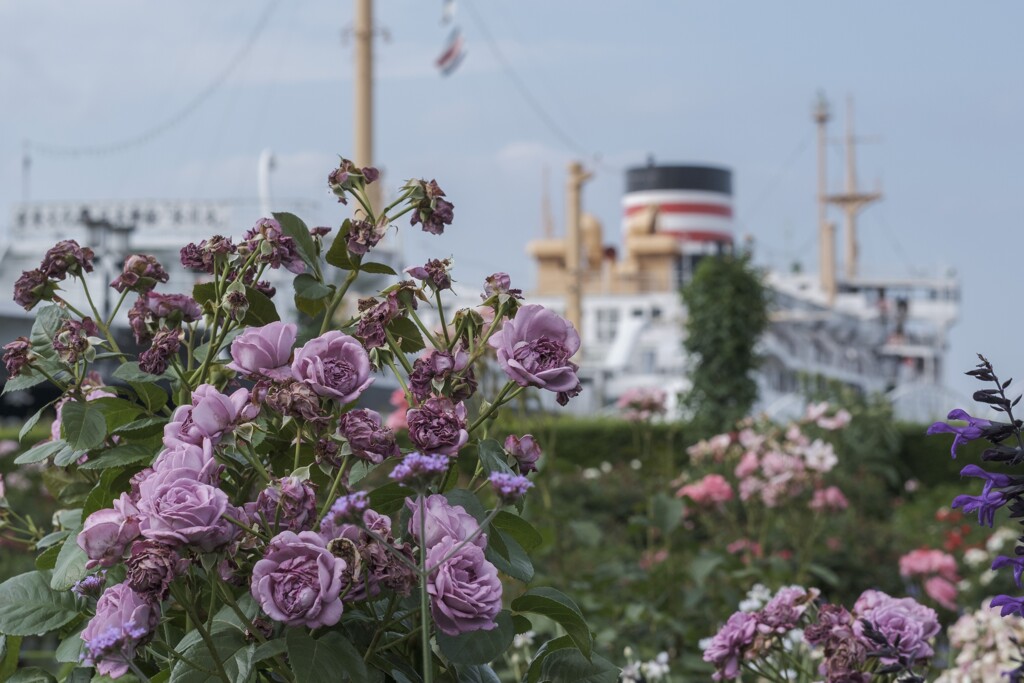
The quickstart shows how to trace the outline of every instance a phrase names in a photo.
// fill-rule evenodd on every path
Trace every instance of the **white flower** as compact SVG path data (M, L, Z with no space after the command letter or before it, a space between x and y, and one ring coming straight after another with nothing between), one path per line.
M521 634L515 634L513 641L513 647L517 649L527 648L534 644L535 634L531 629Z
M964 562L970 567L975 568L986 565L990 562L990 554L980 548L970 548L964 553L963 558Z
M609 473L614 469L611 463L607 461L603 461L600 466L601 473L607 474Z
M642 462L638 459L635 458L630 461L630 467L634 470L640 470L642 467Z
M583 470L582 475L584 479L592 480L601 477L601 471L596 468L587 468Z

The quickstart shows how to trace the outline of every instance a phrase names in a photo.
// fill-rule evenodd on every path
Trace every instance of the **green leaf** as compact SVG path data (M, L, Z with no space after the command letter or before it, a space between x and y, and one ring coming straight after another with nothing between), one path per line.
M40 553L36 558L34 564L37 570L49 570L55 567L57 558L64 545L58 543L47 548ZM66 537L68 532L60 532Z
M261 292L251 287L246 287L245 292L249 305L247 312L241 321L243 325L258 327L281 320L276 307L271 299Z
M142 413L143 409L136 404L122 398L110 397L102 397L88 402L89 406L99 409L105 418L107 433L112 433L118 428L129 423Z
M52 402L46 404L33 414L24 424L19 431L18 439L19 443L23 441L26 435L35 427L43 412L49 408Z
M501 683L501 680L490 666L482 665L471 665L469 666L459 666L457 669L457 675L458 683Z
M51 575L50 586L54 591L68 591L73 585L87 574L85 566L88 558L84 552L77 543L77 534L73 531L65 541L57 557L55 565Z
M140 401L150 413L155 413L168 403L169 399L167 392L158 385L150 382L137 382L128 382Z
M600 655L595 654L588 660L578 650L565 648L552 652L544 658L541 668L540 678L547 683L619 683L620 669Z
M161 433L168 420L164 417L146 417L129 423L117 429L115 433L119 435L142 436L152 433Z
M252 678L255 661L256 644L247 642L242 631L233 626L221 622L215 624L210 634L216 653L210 652L197 630L190 631L174 649L184 657L175 663L171 671L169 683L224 683L217 672L217 661L220 661L231 683L244 683ZM186 660L195 664L199 669L189 666Z
M334 239L326 255L326 259L327 263L340 269L347 270L351 270L355 267L350 257L347 247L347 240L345 237L351 228L351 221L347 218L341 228L338 235Z
M63 680L63 683L91 683L94 678L94 670L90 667L86 667L78 666L71 670ZM158 683L158 675L150 678L150 683ZM128 678L124 683L128 683Z
M58 592L50 588L51 573L47 571L34 571L13 577L0 585L0 632L12 636L42 635L61 627L79 616L79 608L74 595L70 591Z
M534 569L530 557L514 538L493 526L488 531L488 543L484 556L490 561L502 572L525 583L530 582L534 575Z
M373 262L364 262L360 264L359 271L372 274L380 274L396 276L397 272L392 268L385 264Z
M570 637L566 635L550 640L541 645L536 652L529 665L526 676L524 678L524 683L537 683L541 676L543 663L547 656L558 650L569 648L575 649L575 645Z
M445 493L445 497L451 505L462 507L479 522L483 521L487 514L479 500L472 492L465 489L452 489Z
M391 482L370 491L370 506L380 514L389 515L393 514L401 509L406 498L414 494L411 490L402 486L396 482Z
M18 376L14 377L8 378L4 384L3 390L0 394L4 395L36 386L48 380L42 373L34 373L25 369Z
M287 630L286 639L288 656L297 683L336 683L341 675L352 681L360 683L368 682L368 674L361 654L349 640L339 632L333 631L327 633L315 640L302 628L294 628Z
M38 667L26 667L21 668L8 679L7 683L56 683L55 677L50 673Z
M499 511L491 522L491 526L499 529L517 541L525 551L529 552L540 546L543 540L540 532L535 529L532 524L523 518L506 511Z
M512 643L515 635L511 614L508 610L502 610L495 620L497 625L495 629L472 631L455 636L451 636L439 631L436 635L438 647L448 660L456 664L486 664L500 657Z
M56 661L63 663L79 663L83 642L80 636L81 631L77 631L63 639L56 649L54 655Z
M64 449L67 444L61 439L56 441L44 441L37 444L28 450L21 454L14 460L15 464L29 464L42 461Z
M65 467L74 463L81 459L82 455L87 455L88 451L78 450L71 448L70 445L66 445L63 449L53 456L53 464L59 467Z
M254 661L258 662L273 658L277 656L285 653L287 649L285 638L277 638L261 644L257 647L254 657Z
M325 285L313 276L307 273L303 273L296 276L293 282L295 293L295 297L315 301L323 299L332 295L333 291L331 287Z
M29 337L33 352L47 360L56 360L56 354L52 342L64 320L68 319L70 315L64 308L54 305L50 305L37 310L35 319Z
M133 382L150 383L154 382L154 378L159 377L141 370L139 363L135 361L120 364L113 372L113 377L129 383Z
M683 501L662 492L652 498L652 524L667 536L682 522Z
M688 568L689 573L698 586L702 588L711 574L724 560L722 556L717 554L706 552L701 552L698 556L690 561Z
M139 443L131 443L117 446L106 451L97 457L86 462L79 468L85 470L100 470L115 467L123 467L138 464L149 464L155 454L153 447Z
M387 327L387 329L395 339L402 351L409 353L415 353L425 348L425 344L421 333L415 324L408 318L404 317L400 317L393 320Z
M511 602L511 608L517 612L533 613L544 616L559 624L586 658L590 658L592 651L592 639L590 630L580 610L568 596L552 588L538 587L531 590Z
M114 500L130 488L130 479L135 471L122 468L108 468L103 471L99 480L89 493L83 505L82 513L84 518L99 510L110 508Z
M22 637L8 636L0 634L0 682L7 681L12 674L17 671L22 641Z
M296 248L303 260L312 270L316 270L317 256L316 245L308 228L302 220L293 214L286 212L276 212L272 215L279 222L282 232L294 240Z
M64 404L61 411L61 430L63 438L74 451L87 451L102 444L107 432L104 414L93 402L71 401Z
M481 440L478 446L478 454L481 465L484 469L487 475L496 472L514 474L513 470L508 464L507 459L508 457L502 446L494 439Z
M812 563L808 565L808 571L822 580L829 585L834 587L840 585L840 578L834 571L827 567L816 563Z

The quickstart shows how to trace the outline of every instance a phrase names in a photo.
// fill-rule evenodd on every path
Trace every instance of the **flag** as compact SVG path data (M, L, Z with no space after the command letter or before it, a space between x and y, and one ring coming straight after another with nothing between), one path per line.
M444 76L450 75L459 65L465 57L464 42L458 27L454 27L449 35L442 52L436 61L436 65Z

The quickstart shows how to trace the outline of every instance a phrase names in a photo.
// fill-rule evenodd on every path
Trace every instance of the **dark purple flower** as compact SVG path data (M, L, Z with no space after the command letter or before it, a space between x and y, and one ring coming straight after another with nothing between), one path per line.
M418 453L408 453L388 476L393 480L409 488L419 490L442 476L447 472L449 460L447 456L438 454L434 455L425 455Z
M366 348L378 348L387 345L386 328L398 315L399 311L397 299L393 294L389 294L381 301L371 298L359 300L358 304L360 316L356 333L359 338L363 340Z
M314 446L314 453L315 461L319 464L325 464L334 467L340 467L343 461L339 444L335 441L329 438L321 437Z
M347 440L354 456L378 465L386 458L399 456L400 452L394 432L389 428L382 425L382 416L375 411L367 409L357 409L344 414L339 420L338 433Z
M821 606L818 612L816 622L804 628L803 632L805 641L812 646L823 644L829 640L836 629L848 628L853 624L852 616L842 605L826 604Z
M451 636L474 631L495 629L496 625L495 619L501 609L502 588L495 566L485 559L483 550L472 543L467 544L456 550L461 542L447 536L427 551L427 565L432 568L427 580L427 591L430 596L431 612L438 629Z
M274 530L286 530L297 532L311 529L317 518L316 493L313 485L296 477L289 476L274 481L258 495L255 505L255 515L263 520Z
M364 255L379 243L386 233L387 225L379 226L371 222L363 220L352 220L346 239L346 245L349 252L356 255Z
M183 322L190 323L199 320L202 316L202 309L192 297L184 294L160 294L149 291L146 295L146 305L152 318L164 320L173 325L177 325Z
M571 323L543 306L531 304L520 308L515 318L506 321L501 330L491 337L489 344L496 349L499 363L507 376L521 386L534 386L554 392L568 392L576 390L579 386L577 367L570 359L580 348L580 338Z
M208 240L204 240L198 244L190 243L180 250L181 263L184 267L212 274L216 271L217 258L237 252L237 248L229 238L217 235L212 237Z
M95 337L99 335L99 331L94 321L88 317L84 317L81 321L70 319L63 320L52 341L52 346L61 360L69 364L75 364L85 355L89 348L89 336Z
M443 234L445 225L450 225L453 220L453 204L442 198L446 195L437 184L435 180L428 181L420 180L410 180L405 187L409 192L410 203L415 207L412 211L411 220L411 226L421 222L423 231L436 235Z
M236 321L240 321L245 317L249 307L249 300L243 287L239 286L238 288L229 289L222 298L221 305L231 319Z
M361 167L361 173L367 184L375 182L380 176L380 172L377 168L373 167Z
M155 257L149 255L136 254L126 257L122 272L109 286L122 293L128 290L143 294L151 291L159 283L166 283L170 277Z
M418 408L407 411L407 417L410 439L421 452L449 455L457 455L458 451L467 443L468 439L466 407L461 402L456 404L446 397L435 397L427 400Z
M56 287L41 270L37 269L23 272L21 276L16 280L14 288L14 301L26 310L30 310L43 300L52 300L56 292Z
M141 370L153 375L162 375L167 369L171 359L176 357L180 348L180 331L175 329L162 329L155 334L151 346L139 356L139 365Z
M931 435L939 433L955 433L955 437L951 449L951 454L954 460L957 456L957 451L960 446L984 436L985 429L993 424L988 420L973 417L961 409L955 409L948 414L947 419L967 421L967 425L960 427L953 426L944 422L934 422L927 430L926 434Z
M94 252L88 248L83 248L74 240L62 240L46 252L40 269L51 279L63 280L69 272L72 276L79 276L84 272L93 272Z
M998 595L991 600L990 604L990 608L1001 607L1000 614L1003 617L1013 614L1024 616L1024 598L1016 598L1006 595Z
M450 275L451 263L450 259L430 259L425 265L406 268L404 272L414 278L423 282L436 291L440 291L450 289L452 283Z
M410 546L393 538L390 518L364 506L364 500L356 494L350 497L347 506L336 514L332 511L323 521L320 532L332 553L341 558L349 565L343 577L345 601L358 601L376 597L384 587L403 595L408 595L415 581L415 575L409 567L395 556L395 552L401 553L409 562L413 560ZM342 521L359 514L358 523ZM342 507L340 498L335 507Z
M229 503L227 494L219 488L194 480L192 470L179 469L155 472L140 483L138 507L142 520L142 534L147 538L174 546L191 545L204 552L210 552L225 545L234 538L237 528L224 518L225 513L237 517L238 513Z
M121 562L122 557L129 544L139 537L141 521L139 511L127 494L122 493L110 509L102 509L93 513L84 521L83 526L76 539L79 546L90 560L86 566L91 569L97 566L110 567Z
M525 476L510 473L494 472L488 477L495 494L504 505L513 505L525 496L528 490L534 486Z
M797 627L800 618L817 595L816 589L810 593L800 586L789 586L780 589L757 615L759 632L769 634L783 634Z
M313 425L318 429L328 421L328 417L320 408L320 398L314 390L309 385L296 381L290 381L282 384L276 383L268 387L265 399L266 404L273 410L280 414L303 420Z
M283 267L295 274L302 274L305 270L306 266L292 238L284 234L278 221L272 218L261 218L244 236L244 245L247 253L258 253L257 261L268 265L273 269Z
M342 576L347 564L330 553L323 540L317 533L306 531L299 533L284 531L274 537L267 546L264 557L254 565L250 587L253 597L270 618L285 625L315 628L335 625L343 615L343 605L339 597L342 586Z
M979 496L961 495L955 497L951 505L952 509L962 508L965 513L977 511L979 524L993 527L995 511L1004 505L1009 501L1004 494L998 491L989 491Z
M476 380L472 368L468 368L468 354L460 346L453 352L432 350L414 361L413 370L409 377L409 389L418 401L424 401L434 393L442 388L446 380L453 379L451 390L453 400L464 400L476 392Z
M537 471L537 464L542 454L540 447L536 442L532 435L528 434L519 437L510 434L506 439L504 445L505 450L517 460L519 470L522 474Z
M1013 569L1012 568L1015 583L1019 588L1021 585L1021 579L1024 572L1024 557L1018 556L1012 558L1000 555L993 562L991 566L991 570L997 570L1008 565L1012 565Z
M157 601L161 601L167 596L171 582L186 571L189 563L172 546L153 540L142 540L134 543L125 564L127 572L125 582L130 588L141 595L150 596Z
M82 663L88 666L94 666L101 675L117 678L128 672L130 663L135 657L136 646L148 636L159 621L159 605L147 596L137 593L123 583L112 586L105 591L97 602L95 614L81 633L83 644Z
M9 379L18 376L26 366L30 364L34 355L31 349L31 345L27 337L21 336L4 346L3 360Z
M487 535L480 532L478 521L460 505L452 505L442 494L434 494L424 498L406 499L405 506L411 513L408 525L409 534L422 546L430 549L446 538L451 538L459 542L470 540L472 544L484 550L487 545ZM421 508L425 516L425 526L423 539L420 538Z
M296 351L291 367L294 378L309 385L318 395L331 398L342 404L350 403L360 396L374 381L367 352L357 340L341 332L332 330L308 342Z
M189 269L207 272L212 274L212 263L208 265L205 261L201 246L194 243L188 243L179 251L180 261L182 266Z
M291 378L291 373L289 364L298 329L295 324L276 321L261 327L249 328L231 342L231 351L232 362L226 367L244 375L258 375L278 379Z
M734 679L738 677L743 659L747 648L752 644L757 633L757 621L754 615L746 612L735 612L716 634L703 652L703 660L714 665L717 671L713 674L713 680Z

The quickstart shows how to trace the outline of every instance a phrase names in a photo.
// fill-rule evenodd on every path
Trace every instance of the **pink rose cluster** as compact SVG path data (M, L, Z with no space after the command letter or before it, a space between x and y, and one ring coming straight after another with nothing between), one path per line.
M675 492L678 498L688 498L697 505L706 507L720 505L733 499L734 495L732 487L724 477L718 474L710 474L697 481L683 486Z
M628 389L617 400L616 405L624 419L634 422L647 422L666 413L667 409L667 395L664 390L651 387L637 387Z
M940 550L923 548L913 550L901 557L899 561L900 573L903 578L923 581L924 592L938 604L947 609L956 611L958 607L956 601L958 593L957 584L960 580L956 561L953 556Z

